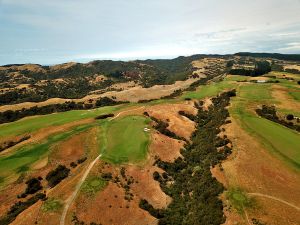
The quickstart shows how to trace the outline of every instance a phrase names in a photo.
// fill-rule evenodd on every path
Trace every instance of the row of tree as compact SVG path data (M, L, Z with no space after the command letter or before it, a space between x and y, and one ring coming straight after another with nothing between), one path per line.
M146 210L153 216L159 219L159 224L163 225L167 224L178 225L186 224L187 225L199 224L204 225L218 225L225 222L225 218L223 214L223 202L219 199L219 195L223 192L224 188L211 174L210 169L221 162L231 153L231 149L228 145L230 142L227 137L220 138L218 135L220 131L220 127L225 123L229 114L226 108L229 105L230 97L235 95L235 91L231 91L222 94L217 97L212 99L212 104L207 111L202 108L204 102L200 102L195 105L198 109L197 117L184 115L194 120L197 124L197 128L192 137L192 143L186 145L181 151L183 158L178 158L172 163L167 162L157 159L155 164L165 171L162 175L155 173L154 178L159 181L163 191L173 199L166 209L156 209L145 200L140 200L140 207Z

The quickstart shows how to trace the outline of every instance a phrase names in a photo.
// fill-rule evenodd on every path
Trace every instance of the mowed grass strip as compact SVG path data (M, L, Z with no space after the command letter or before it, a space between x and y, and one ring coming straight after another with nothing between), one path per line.
M184 93L181 97L181 99L189 98L194 99L203 99L203 98L215 96L221 92L226 90L227 89L235 88L236 84L226 81L222 81L217 83L212 83L208 85L202 85L195 91L191 91Z
M0 137L11 136L15 136L36 131L43 128L62 125L83 119L92 118L98 115L103 114L110 113L120 109L127 106L125 105L118 106L111 106L103 107L91 110L76 110L56 113L45 115L29 117L13 122L0 125Z
M149 133L144 131L144 129L148 124L150 122L149 118L141 116L127 116L122 118L114 120L108 123L107 128L106 134L107 138L107 146L103 154L103 159L116 164L131 162L138 162L146 158L148 148L149 140Z
M276 99L272 99L270 86L266 85L256 84L252 85L244 85L239 87L237 92L238 96L232 100L232 106L230 109L230 114L235 117L239 120L243 128L255 137L265 146L272 152L277 154L285 161L296 168L300 169L300 134L292 130L281 125L266 119L260 117L253 112L249 108L249 104L257 103L259 105L268 100L270 104Z
M77 127L72 130L62 133L56 134L51 136L47 139L40 143L27 145L7 155L0 156L0 177L2 177L3 181L0 185L6 182L3 182L10 178L17 179L18 175L22 173L30 170L31 165L39 160L44 158L48 153L49 155L52 146L57 143L61 141L65 140L75 134L85 131L95 125L93 123L88 125L82 125Z

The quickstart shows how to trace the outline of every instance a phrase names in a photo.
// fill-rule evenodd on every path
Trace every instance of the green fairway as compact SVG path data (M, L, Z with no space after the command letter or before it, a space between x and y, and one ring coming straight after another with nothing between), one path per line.
M276 123L263 118L259 118L258 116L248 114L244 112L238 115L243 127L249 132L260 140L266 147L279 155L286 161L298 168L300 168L300 134L290 129Z
M195 91L191 91L184 93L181 97L181 99L189 98L194 99L201 99L207 97L211 97L216 95L221 92L226 90L227 89L235 88L236 84L229 82L225 81L221 81L221 82L209 84L210 85L202 85Z
M51 152L50 150L53 145L61 141L65 140L73 135L85 131L95 125L90 123L89 125L85 125L79 126L70 131L53 135L41 143L37 144L29 145L22 147L16 151L15 151L10 154L4 156L0 156L0 176L3 179L2 183L4 183L6 179L9 179L9 177L15 177L17 175L30 170L31 165L44 157Z
M248 84L242 85L240 86L238 96L245 99L253 101L270 100L272 99L271 92L271 85L269 84L257 84L253 83L255 84Z
M106 130L107 145L102 158L111 162L114 163L139 162L138 161L145 159L147 152L149 141L149 134L143 130L147 125L149 123L149 119L141 116L127 116L120 119L114 120L108 123Z
M276 123L260 117L253 112L249 111L249 104L257 103L257 105L261 105L261 101L265 101L270 102L274 101L270 94L270 87L267 85L252 85L244 85L239 87L237 94L238 94L237 98L232 99L232 103L233 107L230 108L230 114L241 122L242 127L251 134L260 140L260 142L274 153L278 155L285 161L297 168L300 168L300 134L290 129Z
M236 75L232 75L230 76L226 76L225 81L244 81L249 80L249 77L245 76Z
M66 124L75 121L88 118L92 118L100 114L110 113L120 109L127 106L121 105L119 106L109 106L91 110L76 110L45 115L25 118L21 120L5 124L0 125L0 131L1 129L0 137L21 135L27 133L36 131L40 129L52 126L56 126Z

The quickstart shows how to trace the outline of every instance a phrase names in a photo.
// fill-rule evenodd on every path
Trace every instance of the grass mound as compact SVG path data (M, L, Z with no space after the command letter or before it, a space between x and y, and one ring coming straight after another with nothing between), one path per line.
M93 195L100 191L104 189L104 187L109 183L103 179L99 177L94 177L96 176L88 178L85 182L84 182L82 187L81 190L84 193L88 195Z
M50 198L48 199L43 203L42 208L41 206L42 211L47 212L56 212L63 208L63 203L59 200L54 198Z
M228 200L229 200L232 206L236 209L238 213L243 214L244 210L244 208L250 208L254 207L254 200L247 195L244 191L239 188L232 188L226 192L226 196Z

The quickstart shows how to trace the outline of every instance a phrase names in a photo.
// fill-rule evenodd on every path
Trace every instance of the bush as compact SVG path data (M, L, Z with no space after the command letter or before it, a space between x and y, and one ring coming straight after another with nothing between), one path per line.
M87 157L83 157L77 160L78 165L79 164L80 164L86 161L87 159Z
M46 200L46 195L41 193L39 193L34 196L28 199L27 201L23 202L20 201L14 204L10 209L5 216L0 219L0 224L3 225L8 225L14 221L18 215L28 208L34 204L39 200Z
M42 189L42 186L40 180L37 178L33 178L31 179L30 179L26 182L27 186L25 192L25 194L33 194Z
M100 119L105 119L110 117L114 117L114 114L111 113L109 114L100 115L94 118L97 120Z
M69 169L62 165L59 165L56 169L49 172L46 176L46 180L48 181L48 185L52 188L56 186L58 184L69 175L70 169Z
M286 117L287 120L293 120L294 119L294 115L290 114L289 113Z

